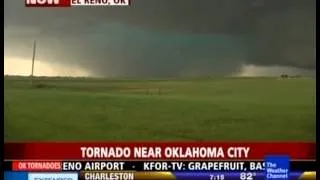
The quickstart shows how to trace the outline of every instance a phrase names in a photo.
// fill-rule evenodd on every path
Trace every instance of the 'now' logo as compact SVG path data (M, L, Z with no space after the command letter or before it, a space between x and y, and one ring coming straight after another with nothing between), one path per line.
M70 5L70 0L25 0L25 3L26 7L69 7Z

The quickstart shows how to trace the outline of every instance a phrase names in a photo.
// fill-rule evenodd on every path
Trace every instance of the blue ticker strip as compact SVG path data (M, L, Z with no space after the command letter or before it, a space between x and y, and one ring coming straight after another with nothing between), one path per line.
M175 172L174 174L176 178L176 180L220 180L224 179L225 180L233 180L231 179L240 180L245 180L249 179L260 180L264 180L266 179L265 174L264 172ZM302 176L303 172L291 172L289 176L289 180L298 180Z
M4 180L28 180L28 173L26 172L19 172L5 171L4 174Z

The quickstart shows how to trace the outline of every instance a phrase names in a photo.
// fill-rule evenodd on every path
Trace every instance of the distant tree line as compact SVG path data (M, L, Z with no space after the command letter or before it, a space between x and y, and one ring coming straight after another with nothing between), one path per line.
M286 79L284 78L289 78L289 75L285 74L281 74L280 77ZM295 75L290 77L294 78L300 78L302 76L300 75Z

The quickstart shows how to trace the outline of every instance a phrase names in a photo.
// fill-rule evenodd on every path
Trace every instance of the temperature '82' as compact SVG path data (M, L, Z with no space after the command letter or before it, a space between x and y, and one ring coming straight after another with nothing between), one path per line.
M244 172L240 173L240 180L254 180L254 178L256 175L256 173L248 172Z

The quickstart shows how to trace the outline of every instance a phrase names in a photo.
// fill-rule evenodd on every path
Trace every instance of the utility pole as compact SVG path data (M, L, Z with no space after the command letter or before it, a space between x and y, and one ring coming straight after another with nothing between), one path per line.
M33 47L33 51L32 62L31 77L31 84L33 85L34 70L34 65L36 53L36 42L34 39Z

